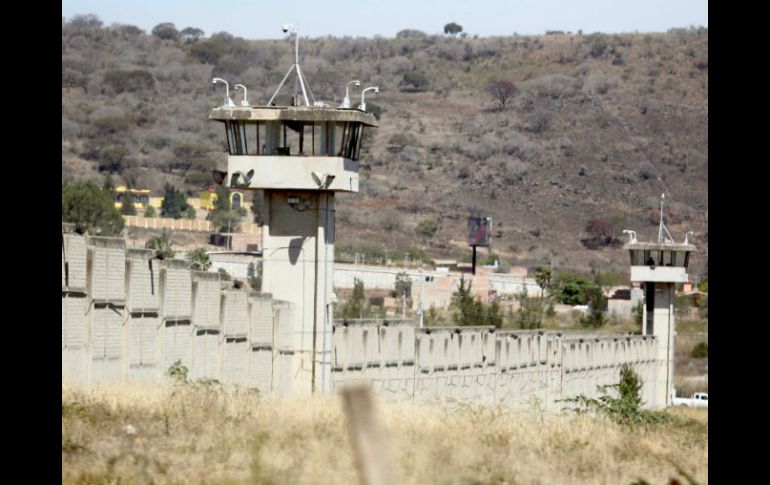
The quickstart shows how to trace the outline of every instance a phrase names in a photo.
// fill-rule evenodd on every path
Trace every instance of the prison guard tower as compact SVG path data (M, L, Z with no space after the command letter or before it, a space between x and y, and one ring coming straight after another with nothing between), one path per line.
M314 101L299 66L297 27L285 24L284 32L293 30L295 46L295 62L266 106L248 106L244 86L244 101L237 107L226 94L224 106L211 110L208 119L223 122L229 154L226 174L214 173L226 186L237 190L264 190L263 263L262 291L271 294L274 299L290 302L293 325L291 377L287 392L303 394L329 391L331 386L331 354L333 314L331 304L335 232L335 194L339 192L356 193L359 186L358 159L364 128L377 126L374 116L365 112L364 98L358 108L336 108ZM276 106L274 101L293 70L295 75L294 93L287 106ZM342 106L349 105L348 96Z
M663 221L663 206L666 195L661 195L661 204L659 229L657 242L637 242L636 231L626 230L622 232L629 234L629 242L623 247L629 251L631 265L630 278L631 282L642 282L644 291L642 330L644 335L655 335L657 342L656 365L655 402L650 404L654 407L664 407L671 404L674 387L675 319L674 317L675 284L688 282L687 270L692 252L696 252L696 247L688 242L688 236L693 233L688 232L683 243L675 243Z

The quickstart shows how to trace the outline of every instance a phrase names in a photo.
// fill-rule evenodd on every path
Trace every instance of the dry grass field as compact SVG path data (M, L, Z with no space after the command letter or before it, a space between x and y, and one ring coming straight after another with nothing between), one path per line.
M118 385L84 391L62 388L62 484L355 484L360 483L340 397L331 395L308 398L264 397L248 391L190 386L167 388ZM544 414L536 408L515 412L501 408L454 404L421 404L378 400L376 411L387 434L395 479L404 484L630 484L643 480L651 484L666 484L673 476L687 484L677 467L702 484L707 482L708 452L708 416L706 410L682 409L668 411L677 417L672 424L625 428L599 418L571 414Z

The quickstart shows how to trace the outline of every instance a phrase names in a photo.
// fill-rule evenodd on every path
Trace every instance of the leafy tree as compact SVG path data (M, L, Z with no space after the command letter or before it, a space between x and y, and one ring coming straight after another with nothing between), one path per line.
M708 278L704 278L701 282L699 282L697 287L698 291L700 291L704 293L708 293Z
M403 296L406 298L411 298L412 280L405 271L397 274L394 287L394 295L392 296L399 297Z
M429 86L430 82L428 77L421 71L413 70L414 71L409 71L403 74L401 85L411 89L415 91L423 91Z
M144 217L148 218L152 218L156 217L156 212L154 207L149 205L148 205L145 211L144 216Z
M559 400L563 402L578 404L578 407L572 409L579 413L591 411L604 416L621 425L630 426L642 424L670 422L673 418L668 414L658 411L651 411L642 409L643 403L641 396L641 391L643 383L641 379L628 364L624 364L620 370L619 383L611 385L597 386L597 391L601 394L599 398L589 398L582 394L575 397ZM617 396L610 395L610 390L615 390Z
M707 342L700 342L695 345L691 353L691 357L696 358L708 358L708 346Z
M462 32L463 28L462 26L454 22L453 22L446 24L444 27L444 32L445 34L449 34L454 36L461 32Z
M187 203L184 193L173 187L170 183L166 183L164 187L164 196L161 208L161 216L166 217L171 217L175 219L180 219L189 206Z
M525 329L534 329L541 328L542 324L543 303L540 299L529 297L525 289L523 290L516 296L519 303L519 308L517 312L517 322L520 328Z
M120 213L115 206L113 198L109 193L91 182L81 183L63 186L62 193L62 222L73 223L89 232L107 236L114 236L120 233L124 226L124 221Z
M430 238L432 238L439 229L439 225L437 221L431 219L427 219L420 222L417 226L415 230L418 234Z
M154 250L161 253L165 259L169 259L174 257L174 252L171 243L165 230L164 230L160 236L153 236L149 238L145 245L145 248Z
M126 215L130 215L132 216L137 214L136 208L134 203L133 196L127 193L126 193L123 198L120 210L121 214Z
M108 173L105 177L102 188L107 192L110 193L111 196L114 195L115 186L112 177L110 173Z
M553 293L559 302L570 305L584 305L588 302L587 293L588 289L595 286L593 282L581 276L570 273L557 273L553 279Z
M188 206L188 207L185 211L184 215L186 219L193 220L197 219L196 218L196 213L195 209L191 206Z
M224 268L220 268L218 269L218 273L220 276L220 280L223 281L232 281L232 277Z
M213 222L220 232L233 232L237 231L239 226L241 217L245 214L245 209L241 210L233 210L231 206L229 189L223 186L217 186L216 191L217 198L214 203L214 209L208 214L207 219Z
M586 297L587 297L590 310L588 314L581 319L581 323L585 326L597 328L605 324L606 320L605 312L606 300L600 287L593 286L586 290Z
M468 280L467 285L463 275L457 290L452 294L452 306L457 310L453 315L453 321L458 325L466 326L469 325L476 325L484 321L483 305L480 300L474 298L471 292L472 282Z
M125 92L135 93L149 91L153 91L155 87L155 79L151 72L142 69L126 70L117 69L106 71L103 77L103 82L111 87L119 94Z
M247 277L249 284L253 289L257 291L261 291L262 281L262 263L261 261L256 264L254 263L249 263L247 270Z
M411 39L424 38L428 37L426 33L419 30L413 29L405 29L400 31L396 34L396 38L407 39Z
M518 93L518 88L512 81L501 79L494 79L487 84L487 91L500 105L500 110L505 110L507 101Z
M155 26L151 31L152 35L164 40L176 40L179 36L179 32L176 28L174 24L169 22L170 23L162 23Z
M438 309L435 306L435 304L431 304L430 308L425 312L424 317L424 324L427 326L434 326L440 323L441 319Z
M620 241L618 237L622 230L625 220L621 217L612 217L610 218L594 218L588 221L585 230L590 237L582 242L590 249L619 245Z
M484 325L490 325L496 328L501 328L503 324L503 314L502 314L499 302L493 301L488 305L486 305L484 316Z
M196 248L188 254L188 260L190 261L192 270L203 271L208 271L211 265L210 257L204 248Z
M536 268L534 277L538 285L541 289L541 300L544 296L544 290L549 286L552 276L550 267L541 266Z
M342 313L342 317L346 319L358 318L362 318L365 310L365 294L363 281L356 278L354 280L354 289L352 295L343 306Z
M204 31L200 29L192 27L185 27L180 33L181 37L186 41L190 43L196 42L199 39L204 35Z

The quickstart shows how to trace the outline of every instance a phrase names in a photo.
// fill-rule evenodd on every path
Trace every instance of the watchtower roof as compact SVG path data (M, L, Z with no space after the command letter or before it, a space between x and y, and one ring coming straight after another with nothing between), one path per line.
M696 246L689 244L670 242L664 242L660 243L656 242L634 242L632 243L626 243L623 247L624 250L641 250L646 251L657 250L680 251L697 252Z
M257 121L289 121L322 122L326 121L337 122L357 122L369 127L379 127L376 119L372 114L355 109L350 109L326 107L282 106L226 107L222 106L211 110L209 116L210 120L226 121L231 120L246 121L250 120Z

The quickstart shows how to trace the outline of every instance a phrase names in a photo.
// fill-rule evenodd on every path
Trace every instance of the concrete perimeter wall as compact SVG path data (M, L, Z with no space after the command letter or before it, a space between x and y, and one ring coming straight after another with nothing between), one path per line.
M186 260L158 260L150 250L126 249L123 239L82 236L63 232L62 253L62 380L85 384L104 381L135 380L160 383L168 378L168 369L178 363L186 367L190 379L211 379L269 392L293 392L302 388L293 372L298 349L294 341L297 309L289 302L273 300L270 294L249 292L221 282L218 273L191 271ZM617 383L621 366L629 363L644 380L643 398L650 406L660 406L654 402L656 338L652 336L524 331L497 331L492 327L440 327L417 329L411 321L356 321L336 324L333 329L331 388L336 389L349 382L364 380L380 395L408 399L469 401L515 407L536 404L555 410L563 405L558 400L580 394L596 396L596 386Z
M417 329L406 323L384 324L352 322L335 326L333 345L333 388L339 388L352 381L367 381L375 393L383 396L429 400L456 400L519 407L539 405L547 409L558 409L565 406L558 400L582 394L598 398L597 386L618 383L621 365L629 364L644 381L642 396L648 407L656 407L660 404L654 402L654 375L656 340L653 336L598 334L572 334L543 331L497 331L492 327L441 327Z
M187 367L189 379L214 379L224 383L246 386L265 392L280 389L291 389L291 385L274 377L288 374L289 364L282 356L293 354L292 341L280 337L293 331L291 304L272 300L271 295L248 292L222 283L218 274L190 270L188 261L181 260L158 260L150 250L126 248L123 239L83 236L73 233L62 233L62 381L81 384L121 380L133 380L159 383L168 379L168 369L177 363Z

